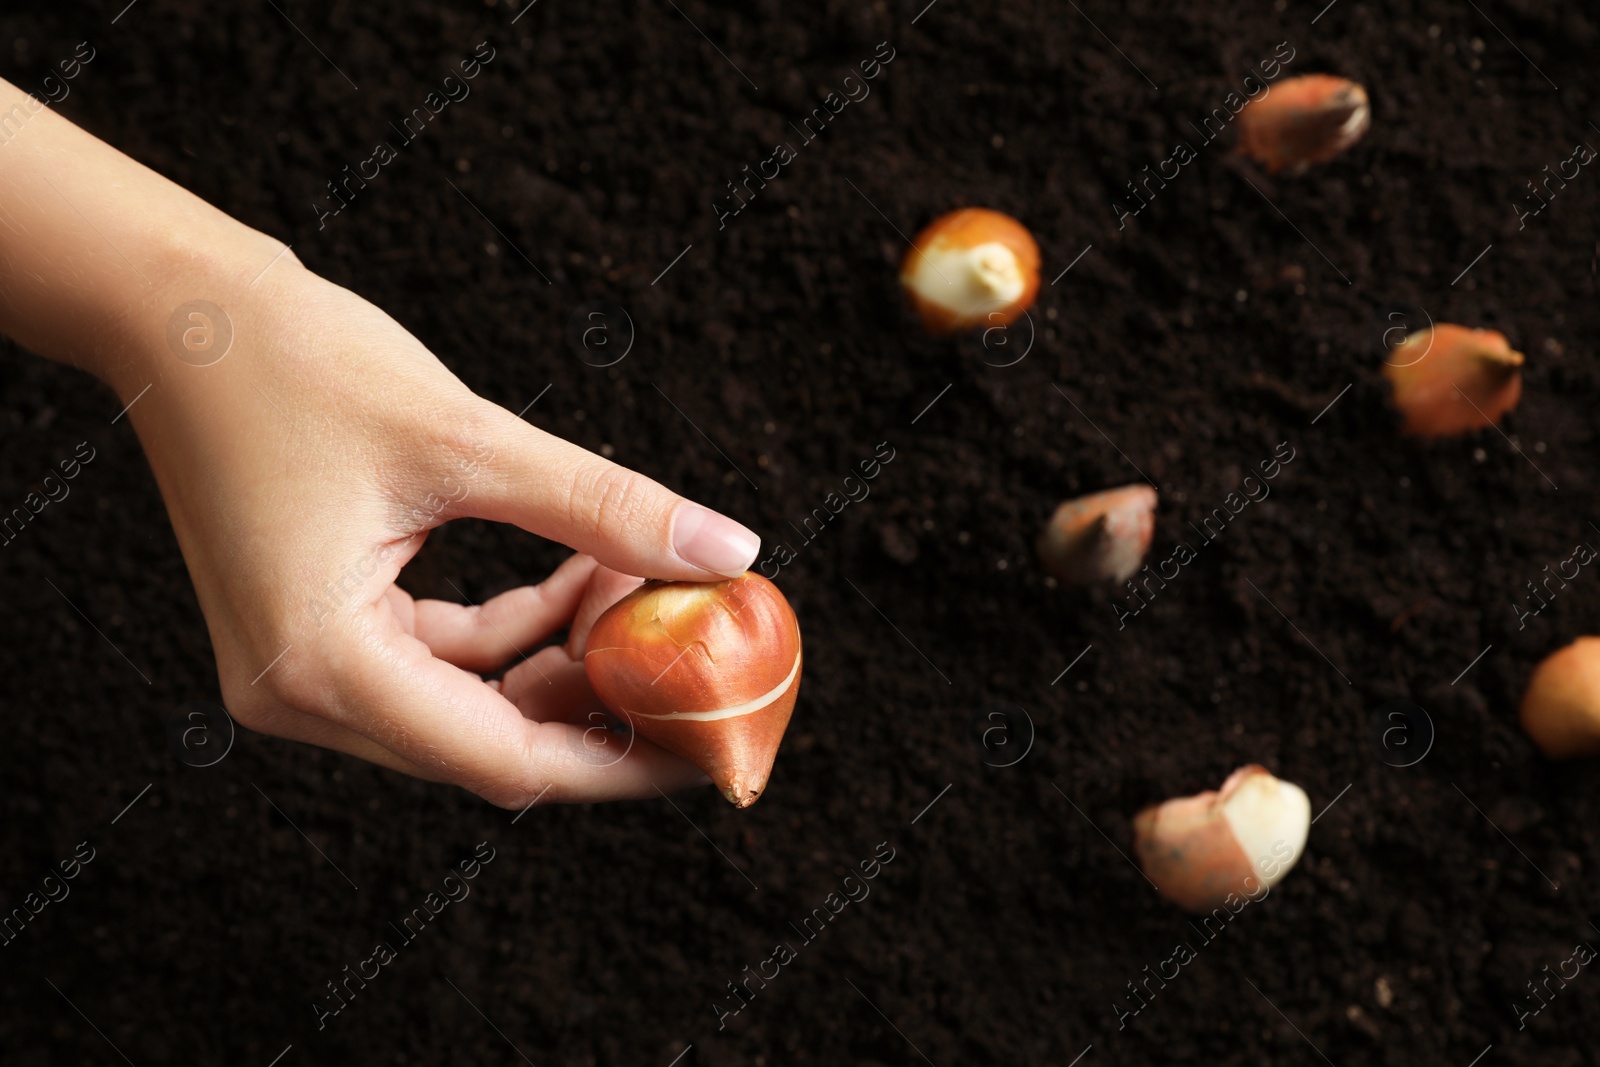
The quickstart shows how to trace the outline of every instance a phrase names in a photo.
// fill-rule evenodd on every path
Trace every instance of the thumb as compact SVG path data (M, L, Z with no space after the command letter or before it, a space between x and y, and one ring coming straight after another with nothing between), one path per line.
M735 576L752 567L760 548L759 536L735 521L684 498L648 478L543 431L485 401L494 413L487 436L493 452L466 483L466 492L453 507L456 514L509 523L592 556L608 568L639 577L699 581Z

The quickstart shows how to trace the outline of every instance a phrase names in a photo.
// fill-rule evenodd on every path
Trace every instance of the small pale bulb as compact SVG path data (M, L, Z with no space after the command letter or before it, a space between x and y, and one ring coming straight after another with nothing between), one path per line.
M1134 819L1135 849L1142 870L1162 895L1190 912L1201 913L1227 905L1230 898L1258 900L1282 879L1302 855L1311 823L1310 800L1300 787L1276 778L1260 765L1248 765L1232 773L1219 790L1171 800L1142 812Z
M1137 483L1067 501L1058 507L1037 542L1037 551L1046 571L1068 584L1090 584L1102 581L1121 582L1132 576L1141 566L1152 540L1157 493L1148 484Z

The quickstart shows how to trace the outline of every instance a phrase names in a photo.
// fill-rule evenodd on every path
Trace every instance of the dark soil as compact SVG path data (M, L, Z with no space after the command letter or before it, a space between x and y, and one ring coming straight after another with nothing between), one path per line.
M1550 765L1515 725L1518 694L1541 656L1600 625L1600 576L1588 571L1518 630L1524 583L1594 539L1598 174L1589 167L1519 231L1527 183L1600 136L1592 76L1597 20L1574 2L1251 4L997 4L818 5L802 16L729 4L541 3L521 16L498 4L214 4L112 0L0 14L5 76L27 87L85 38L99 51L59 110L125 151L292 246L305 263L390 310L479 392L547 428L736 516L797 555L777 579L803 620L808 669L791 732L761 803L737 812L708 790L667 802L509 812L333 754L251 734L210 769L180 763L166 735L186 701L218 699L207 634L153 480L115 395L71 370L7 352L0 478L7 508L85 439L98 451L72 491L0 554L8 606L0 907L11 909L84 840L96 858L0 956L0 1062L180 1064L354 1063L671 1064L749 1064L1074 1063L1204 1063L1471 1064L1590 1064L1600 1029L1600 976L1584 970L1519 1032L1515 1002L1596 932L1599 798L1591 764ZM1299 868L1208 945L1127 863L1132 814L1162 798L1211 788L1247 761L1303 785L1320 815ZM1033 536L1060 499L1147 476L1162 490L1154 553L1161 557L1284 441L1294 461L1124 629L1110 592L1055 589L1031 559ZM917 331L896 289L903 234L968 203L1012 212L1037 234L1046 262L1031 351L1023 335L936 341ZM1397 436L1375 338L1403 302L1442 320L1501 329L1528 358L1523 402L1498 431L1424 447ZM1296 51L1287 73L1333 71L1364 82L1375 101L1372 133L1343 157L1300 178L1268 176L1190 130L1284 40ZM418 595L482 597L545 574L566 551L510 529L465 522L438 531L403 580ZM484 840L497 851L472 888L319 1032L313 1002ZM319 230L314 205L483 40L497 58L350 206ZM712 204L886 40L894 60L722 230ZM625 361L596 369L567 341L570 322L598 300L625 307L637 336ZM794 527L884 441L895 453L870 489L808 544ZM1372 713L1400 698L1423 706L1437 736L1414 766L1382 746ZM793 929L884 841L895 858L809 945ZM1121 230L1113 205L1182 138L1200 154ZM1119 1031L1116 1004L1183 939L1199 956ZM798 956L719 1030L716 1005L782 941Z

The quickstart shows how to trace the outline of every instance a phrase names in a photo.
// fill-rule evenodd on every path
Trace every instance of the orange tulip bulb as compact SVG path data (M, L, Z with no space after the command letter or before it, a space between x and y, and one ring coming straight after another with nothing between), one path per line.
M1364 87L1347 79L1325 74L1312 74L1287 79L1270 88L1268 94L1246 105L1235 118L1239 129L1239 151L1265 165L1270 172L1298 173L1313 164L1330 160L1356 143L1370 127L1370 106Z
M1505 336L1495 331L1441 323L1412 333L1390 353L1383 370L1393 389L1393 402L1404 418L1403 433L1432 438L1461 434L1496 425L1503 415L1515 408L1521 393L1521 367L1526 359L1522 353L1512 350Z
M1524 730L1545 755L1554 759L1572 759L1600 755L1600 637L1582 637L1545 659L1535 670L1521 703L1520 718Z
M1034 303L1038 288L1039 250L1030 232L1017 219L989 209L967 208L938 217L917 235L903 261L900 279L925 326L934 333L949 333L972 328L1008 325Z
M794 612L777 587L756 573L746 572L739 577L711 583L649 581L604 612L592 628L584 658L585 672L600 701L641 736L700 766L729 801L741 809L755 802L765 787L798 694L802 661L799 627Z

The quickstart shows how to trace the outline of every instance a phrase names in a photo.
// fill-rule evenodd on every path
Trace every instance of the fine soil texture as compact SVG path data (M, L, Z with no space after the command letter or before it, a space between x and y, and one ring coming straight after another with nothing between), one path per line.
M93 50L57 111L249 224L399 319L476 392L752 526L805 634L805 681L767 793L741 812L706 788L669 799L512 812L333 753L244 731L207 767L179 742L195 702L221 700L207 632L158 491L118 397L92 378L5 346L0 508L20 503L62 459L92 453L78 477L0 552L6 619L0 908L9 913L68 860L78 873L0 952L0 1063L195 1064L1295 1064L1574 1064L1598 1062L1600 974L1567 960L1600 937L1600 793L1593 763L1551 764L1517 727L1516 702L1538 661L1600 623L1600 573L1586 566L1535 614L1526 586L1594 543L1600 170L1529 191L1599 136L1593 10L1572 2L965 3L705 3L264 3L99 0L87 5L8 4L0 20L0 71L31 89L86 40ZM1304 787L1317 814L1303 860L1269 895L1205 937L1132 866L1131 818L1146 805L1209 788L1250 762ZM1014 214L1040 241L1044 281L1031 316L995 333L931 338L908 311L896 275L908 239L939 214L968 205ZM1433 320L1501 330L1526 357L1524 398L1500 427L1428 445L1401 436L1382 373L1384 331ZM1266 173L1201 122L1275 58L1286 75L1328 71L1362 82L1373 100L1370 134L1339 158L1297 176ZM1151 561L1190 541L1196 557L1144 602L1046 580L1032 542L1062 499L1147 479L1161 492ZM569 551L512 528L469 520L439 528L401 579L415 595L475 601L546 575ZM476 854L478 875L410 941L393 928ZM471 93L400 127L485 42ZM1195 528L1272 461L1277 474L1209 540ZM345 977L384 940L398 954L364 985ZM868 460L877 474L836 514L826 504Z

